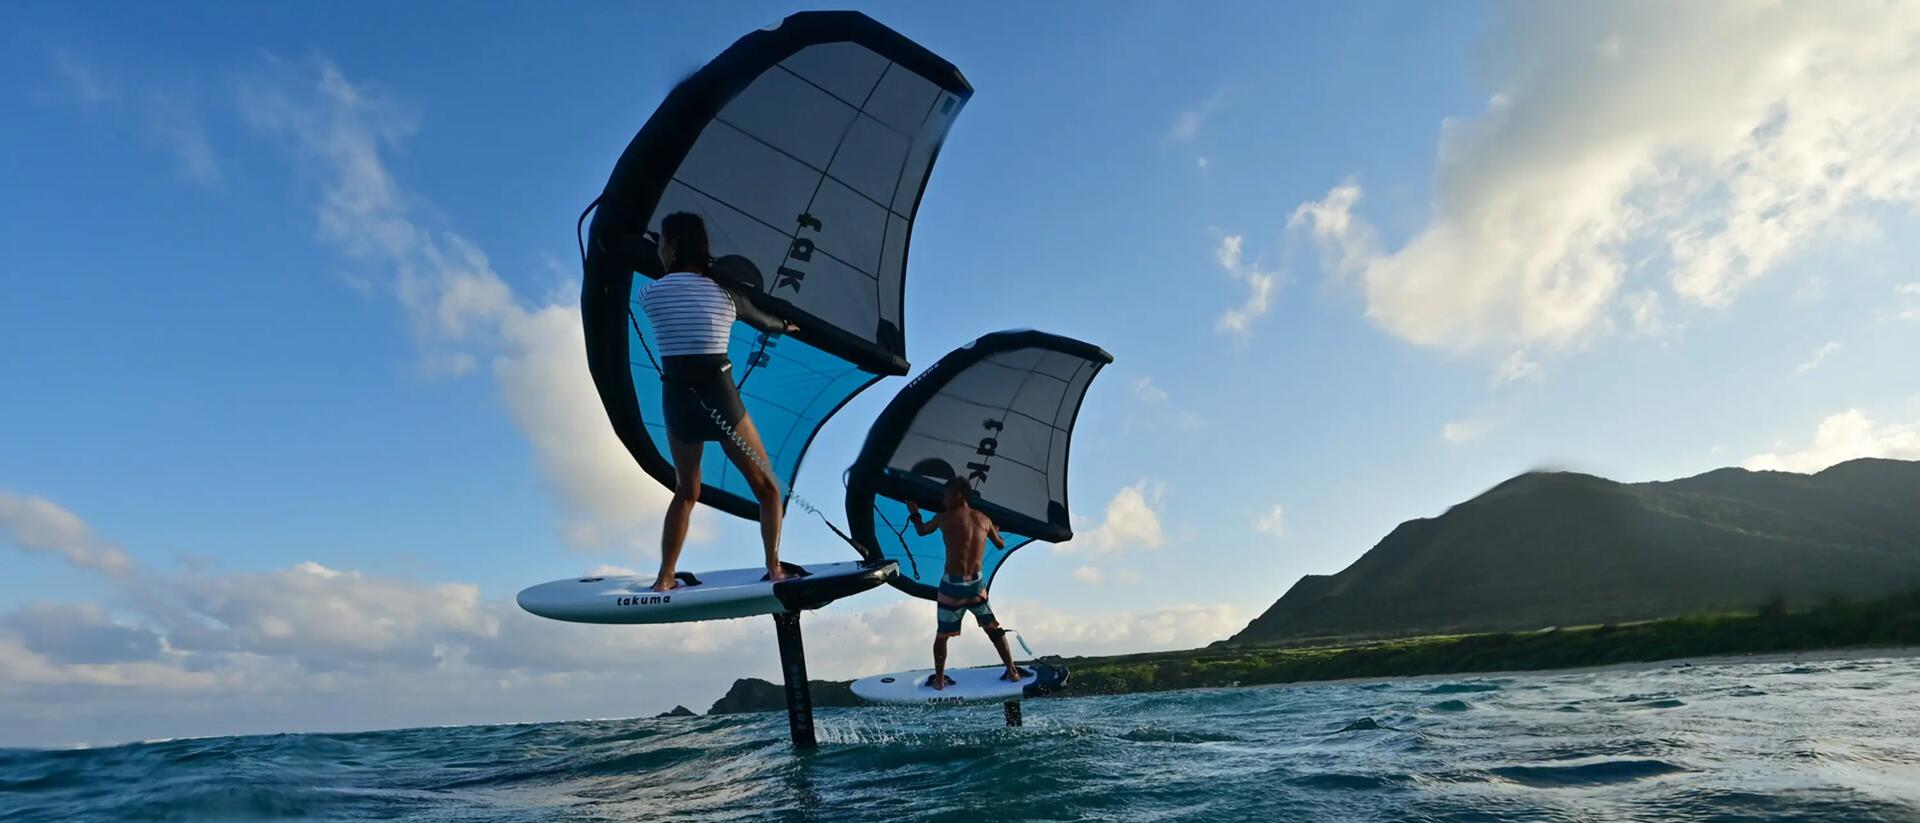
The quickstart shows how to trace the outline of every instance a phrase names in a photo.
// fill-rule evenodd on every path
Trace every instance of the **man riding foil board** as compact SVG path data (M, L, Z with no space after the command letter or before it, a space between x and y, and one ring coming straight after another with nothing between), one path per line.
M1014 664L1006 638L1007 631L1001 627L987 603L988 594L982 568L985 543L990 540L1001 550L1006 545L994 522L984 513L968 505L973 491L965 478L949 479L942 487L942 510L930 521L923 522L917 505L908 501L909 521L920 536L927 536L937 530L941 533L947 550L944 575L940 583L936 602L937 628L933 649L935 671L926 684L939 691L954 683L945 673L949 638L959 635L964 612L970 612L991 640L1006 668L1001 680L1017 683L1024 675Z

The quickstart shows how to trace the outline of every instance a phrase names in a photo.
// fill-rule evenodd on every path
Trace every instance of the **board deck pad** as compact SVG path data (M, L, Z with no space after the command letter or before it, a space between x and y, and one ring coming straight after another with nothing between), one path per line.
M653 575L612 575L569 578L536 585L521 591L516 598L521 608L535 615L568 622L608 624L651 624L723 619L815 609L841 598L877 587L898 573L895 561L852 561L820 564L782 564L793 577L775 583L767 581L764 567L678 574L679 586L667 592L652 592Z
M1065 684L1069 673L1066 667L1040 663L1027 663L1018 666L1030 675L1014 683L1000 679L1005 671L1003 666L949 669L946 675L955 682L940 691L927 684L934 670L926 669L872 676L851 683L852 693L865 700L880 703L913 704L1007 701L1039 696L1056 690Z

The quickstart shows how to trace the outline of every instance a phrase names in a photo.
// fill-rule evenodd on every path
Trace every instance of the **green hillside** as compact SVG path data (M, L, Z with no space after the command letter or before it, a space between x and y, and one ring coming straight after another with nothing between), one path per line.
M1861 458L1812 475L1724 469L1677 481L1625 484L1578 473L1546 472L1520 475L1434 518L1405 522L1348 568L1332 576L1305 576L1260 617L1225 643L1243 645L1396 636L1519 630L1652 619L1720 610L1742 610L1775 598L1799 606L1835 598L1871 598L1920 586L1920 462Z

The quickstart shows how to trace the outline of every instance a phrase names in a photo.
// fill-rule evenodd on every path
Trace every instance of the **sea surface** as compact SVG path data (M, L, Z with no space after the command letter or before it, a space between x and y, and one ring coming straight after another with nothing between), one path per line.
M1005 728L999 706L821 710L817 752L793 752L782 713L178 740L79 750L0 750L0 819L9 822L83 820L726 821L1079 820L1379 820L1920 821L1920 658L1665 664L1638 669L1269 687L1027 701L1024 728Z

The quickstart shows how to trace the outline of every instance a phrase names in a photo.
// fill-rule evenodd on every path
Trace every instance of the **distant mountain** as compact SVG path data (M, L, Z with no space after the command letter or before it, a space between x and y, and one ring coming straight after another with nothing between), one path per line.
M736 680L728 692L715 702L708 710L709 715L762 711L785 707L785 690L783 686L756 678L742 678ZM844 707L861 705L860 700L852 695L849 683L809 680L812 702L815 707Z
M1682 480L1627 484L1578 473L1542 472L1517 476L1435 518L1406 521L1352 565L1334 576L1304 576L1268 610L1225 644L1244 645L1336 638L1511 630L1639 620L1716 610L1750 609L1778 597L1797 605L1832 598L1873 597L1920 586L1920 462L1861 458L1812 475L1723 469Z

